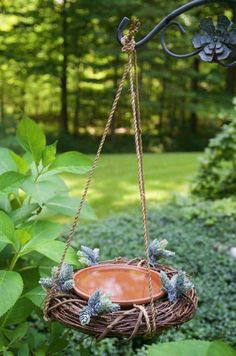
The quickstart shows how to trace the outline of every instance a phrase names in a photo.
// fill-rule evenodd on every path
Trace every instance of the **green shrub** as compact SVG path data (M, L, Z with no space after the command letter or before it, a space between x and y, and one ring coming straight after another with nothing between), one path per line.
M215 138L211 139L209 144L205 151L204 156L201 161L200 167L192 189L193 193L198 195L207 199L215 199L227 197L236 194L235 185L236 187L236 119L233 119L230 124L223 126L221 130Z
M187 340L185 341L181 341L165 343L154 345L148 348L148 356L188 356L192 355L199 356L236 356L236 351L229 346L225 343L221 341L214 341L214 342L194 340Z
M171 265L177 269L182 268L188 272L196 286L199 298L198 310L195 318L177 330L172 329L158 339L151 342L191 339L211 340L218 339L223 339L236 347L235 330L236 309L235 280L235 259L229 255L229 248L235 245L236 217L236 201L228 199L217 201L196 202L189 200L180 201L150 212L149 221L150 239L165 238L170 242L168 246L171 250L176 252L176 256L171 261ZM132 258L138 256L144 256L144 247L141 222L137 216L124 214L115 216L93 224L80 226L73 244L77 247L82 244L100 248L101 259L111 258L119 256L126 256ZM138 339L133 342L133 350L148 341ZM119 347L114 355L125 354L125 348ZM93 355L94 346L89 348L87 343L88 348ZM110 354L104 351L104 355Z
M21 355L28 355L30 351L36 351L40 344L36 335L29 331L29 321L33 312L41 315L41 305L45 294L38 283L39 277L47 275L53 265L57 265L61 258L65 243L57 239L62 235L62 226L52 220L54 216L62 215L73 216L81 199L70 197L68 188L59 173L67 172L78 174L84 174L90 169L91 163L88 158L77 152L69 152L56 156L56 143L48 146L43 131L31 119L25 118L20 121L17 130L17 138L25 154L21 156L6 148L0 148L0 293L1 297L0 310L0 351L7 355L11 355L11 351L21 350ZM78 266L76 253L71 247L65 261L73 265ZM88 219L95 218L92 210L86 204L81 217ZM61 344L53 337L58 327L53 326L52 338L48 343L48 349ZM58 346L60 351L62 346Z

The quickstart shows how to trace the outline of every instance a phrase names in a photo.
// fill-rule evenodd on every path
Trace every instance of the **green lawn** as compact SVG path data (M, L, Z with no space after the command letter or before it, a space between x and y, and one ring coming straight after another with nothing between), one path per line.
M92 205L98 217L103 217L116 212L125 211L130 211L138 208L139 198L137 178L136 158L134 154L108 154L102 156L89 192L87 201ZM157 203L169 199L175 193L187 193L191 179L197 170L199 153L166 153L164 154L144 154L144 160L146 191L147 198L149 204ZM71 187L73 195L81 195L85 179L74 175L66 175L67 184Z

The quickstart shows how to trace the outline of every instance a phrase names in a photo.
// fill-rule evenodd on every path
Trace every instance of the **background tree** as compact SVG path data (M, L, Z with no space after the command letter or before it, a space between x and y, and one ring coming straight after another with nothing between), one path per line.
M19 1L5 0L2 5L0 19L0 103L1 107L0 114L1 123L9 133L22 112L32 116L35 120L43 122L49 136L62 136L60 149L79 148L85 151L94 151L101 132L126 58L115 39L115 32L120 19L124 16L138 15L142 23L137 39L141 38L157 23L172 10L181 5L183 1L166 1L149 0L144 2L140 0L113 0L112 5L104 0L97 1L73 0L31 0L26 3ZM145 47L138 49L142 115L145 149L153 151L157 149L174 150L198 150L203 148L223 123L230 121L233 116L233 98L236 90L234 81L235 69L227 70L213 64L200 63L197 57L187 60L177 60L169 57L162 51L158 36ZM179 52L192 49L191 40L193 33L199 29L199 21L205 17L224 13L233 20L235 10L224 5L213 4L208 7L197 8L180 17L180 21L189 29L189 36L183 36L174 29L169 29L167 35L168 46ZM130 139L130 105L127 95L123 97L112 127L110 144L106 150L130 151L134 149ZM70 134L80 135L80 140L71 140Z

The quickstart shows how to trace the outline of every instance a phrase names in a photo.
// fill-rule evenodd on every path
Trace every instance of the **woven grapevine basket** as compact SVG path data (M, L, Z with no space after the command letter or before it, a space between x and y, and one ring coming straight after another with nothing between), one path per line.
M81 325L79 318L79 314L82 308L87 305L87 301L83 299L73 291L66 293L59 292L53 295L49 307L48 311L50 318L56 320L65 325L76 329L84 333L95 336L99 340L105 337L124 337L131 339L134 337L150 333L150 326L151 314L150 305L135 305L131 307L122 307L119 311L93 317L88 325ZM155 302L156 322L156 329L155 334L158 335L170 327L179 326L188 321L194 316L198 301L194 287L184 295L178 298L177 302L172 303L165 297ZM115 260L102 262L103 264L107 263L118 264L127 264L137 266L146 266L145 260L138 259L132 260L128 260L121 258ZM165 265L158 265L157 269L151 268L156 272L165 271L169 277L173 276L177 271L170 267Z

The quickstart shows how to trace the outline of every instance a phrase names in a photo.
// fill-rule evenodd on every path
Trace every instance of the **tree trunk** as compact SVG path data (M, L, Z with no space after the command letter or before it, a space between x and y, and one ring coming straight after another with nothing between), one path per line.
M73 134L74 136L78 136L79 132L78 127L79 129L79 118L80 100L80 89L79 85L80 81L80 71L79 64L77 64L76 67L76 77L75 98L74 116L73 125Z
M235 96L236 92L236 67L233 67L226 70L226 82L225 87L227 94L232 95L230 96ZM233 12L232 20L235 24L236 18L236 6L233 6L232 10Z
M114 73L113 81L114 85L114 89L115 91L118 86L118 58L116 57L113 63ZM111 125L111 141L113 147L115 144L115 135L116 121L116 117L117 113L114 113L114 114Z
M3 125L4 121L4 110L5 112L4 107L4 78L2 70L1 73L1 79L0 96L0 124Z
M234 67L226 70L226 92L230 95L234 96L236 93L236 67Z
M25 88L26 79L24 78L21 80L23 81L22 85L23 85L20 89L20 102L19 106L22 113L26 112L25 111L25 106L26 102L25 104L26 87Z
M68 112L67 91L67 78L68 56L68 52L67 33L68 29L67 16L67 0L64 0L62 6L61 14L62 20L62 40L63 38L62 47L62 53L63 57L61 75L61 130L67 133L68 131Z
M191 90L192 92L196 92L198 89L198 80L200 63L198 59L199 58L195 58L193 63L194 73L195 71L192 81L191 86ZM195 110L192 110L190 118L190 125L191 133L195 135L197 132L198 118L197 114ZM193 103L196 104L198 100L194 99L193 99Z
M159 135L162 136L163 126L164 113L165 109L166 91L166 80L167 79L163 78L162 83L162 90L160 98L160 108L159 115L160 115L158 128L159 130Z

